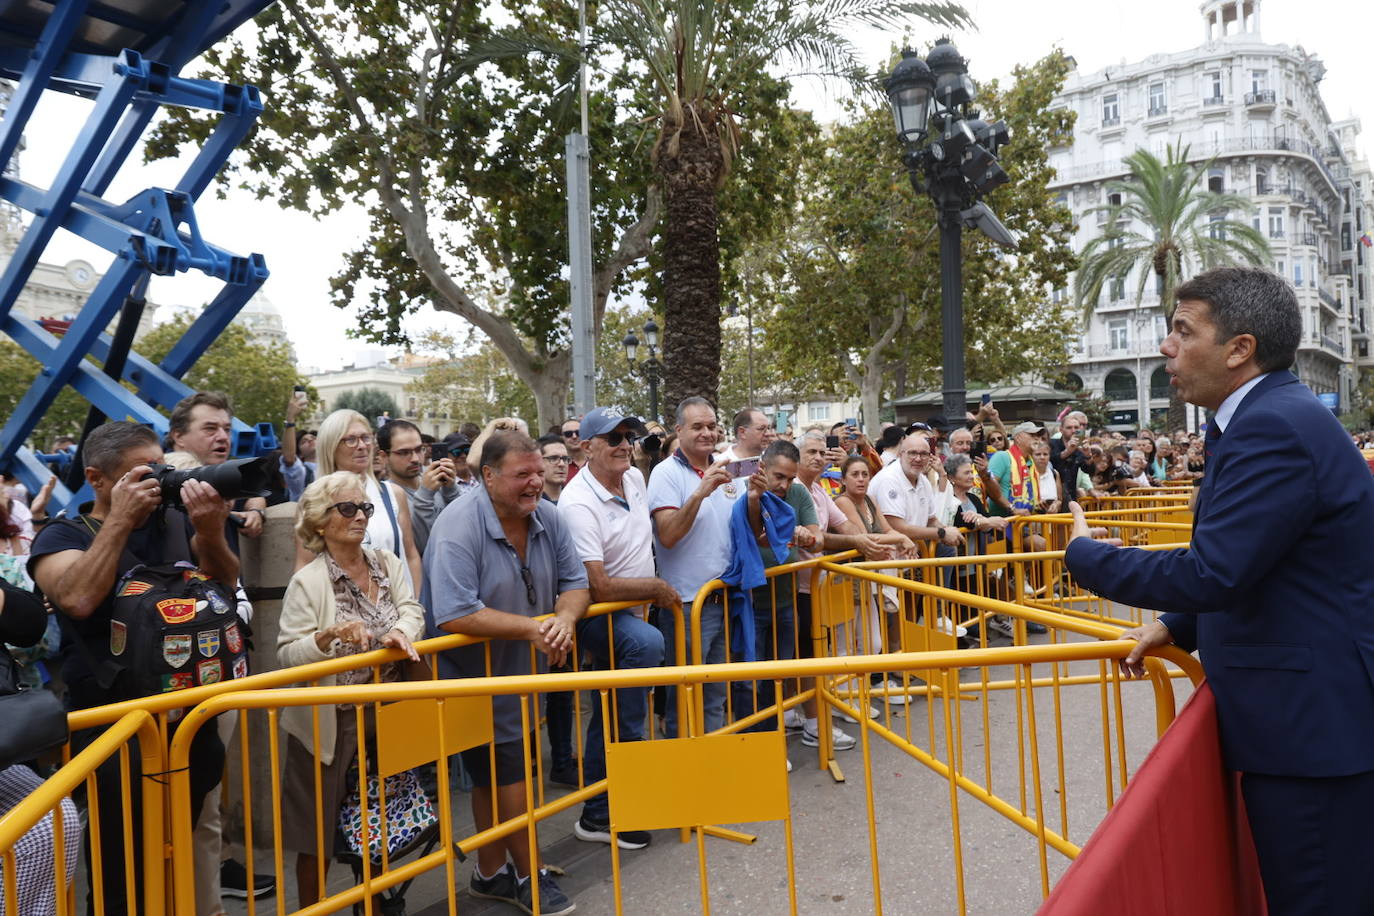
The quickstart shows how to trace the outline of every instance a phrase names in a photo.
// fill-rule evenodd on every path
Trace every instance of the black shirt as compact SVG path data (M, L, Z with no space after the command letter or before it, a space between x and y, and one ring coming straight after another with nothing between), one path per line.
M166 526L179 523L185 526L187 544L195 531L187 517L173 508L153 512L143 525L131 532L117 566L115 580L138 564L157 565L194 558L178 555L179 538L169 538ZM63 645L66 657L63 667L63 678L70 685L93 678L94 674L85 653L87 646L108 646L113 602L112 592L94 613L80 621L59 612L58 619L63 631ZM68 550L87 550L96 536L81 518L68 521L52 521L40 530L32 543L28 567L31 578L38 558ZM91 520L91 526L98 532L101 523Z

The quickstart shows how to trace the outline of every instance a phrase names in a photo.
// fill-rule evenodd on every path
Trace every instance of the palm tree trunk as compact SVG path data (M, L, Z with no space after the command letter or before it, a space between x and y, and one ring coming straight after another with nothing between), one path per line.
M665 367L664 415L671 417L679 400L699 395L717 406L721 350L720 314L721 274L718 235L718 190L725 166L721 150L718 123L710 111L697 111L697 118L686 108L681 129L660 142L656 167L662 177L665 211L663 230L663 295L664 317L663 352Z

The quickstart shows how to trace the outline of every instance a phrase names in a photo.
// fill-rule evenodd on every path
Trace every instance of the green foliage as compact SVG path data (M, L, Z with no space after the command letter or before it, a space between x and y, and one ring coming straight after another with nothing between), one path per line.
M379 389L371 387L365 387L345 392L336 398L331 410L355 410L372 422L385 414L393 419L401 416L398 406L391 395Z
M7 418L12 414L31 385L39 376L41 366L24 348L7 337L0 337L0 416ZM60 435L69 435L79 439L90 406L88 402L70 387L65 387L37 424L29 440L36 450L46 452L50 448L53 438Z
M855 103L848 120L831 131L824 155L816 158L804 179L803 206L786 233L754 253L758 267L757 301L765 315L766 347L786 377L805 380L811 391L854 392L864 380L884 383L901 367L911 388L934 386L940 381L940 278L936 212L930 200L910 188L886 108ZM1058 50L1033 65L1015 68L1013 85L985 84L980 91L985 120L1006 119L1012 140L998 155L1012 180L988 196L987 203L1021 238L1013 255L1004 254L976 230L962 234L966 369L969 378L1004 379L1061 363L1074 330L1072 318L1049 300L1050 290L1064 286L1075 262L1069 243L1072 219L1047 188L1054 174L1048 163L1049 137L1062 128L1063 114L1048 108L1069 67Z
M1087 417L1087 428L1092 429L1106 428L1111 420L1111 399L1105 396L1096 396L1081 394L1067 403L1068 409L1080 411Z
M190 368L182 379L191 389L221 391L229 397L236 418L251 425L266 422L280 426L285 408L297 383L305 384L298 374L289 348L284 344L265 346L255 342L247 329L237 324L230 324ZM185 333L192 320L190 316L182 315L149 330L137 343L137 350L152 362L161 362Z
M533 432L537 424L535 405L529 389L517 378L501 355L489 341L484 340L475 348L450 334L431 330L419 336L417 343L420 350L434 355L435 362L418 375L407 387L407 396L416 398L418 410L426 417L448 418L455 430L464 422L473 422L483 426L492 419L512 416L525 419Z

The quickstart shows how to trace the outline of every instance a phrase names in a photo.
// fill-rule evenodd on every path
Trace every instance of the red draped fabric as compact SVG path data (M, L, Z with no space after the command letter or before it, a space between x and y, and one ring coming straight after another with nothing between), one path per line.
M1170 913L1249 916L1265 913L1261 880L1236 775L1225 768L1219 742L1214 698L1205 681L1194 693L1148 757L1038 912L1055 916L1101 916L1166 916Z

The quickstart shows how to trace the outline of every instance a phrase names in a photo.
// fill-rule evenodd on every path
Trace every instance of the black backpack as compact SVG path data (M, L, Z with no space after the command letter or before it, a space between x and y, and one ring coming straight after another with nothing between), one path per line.
M89 634L80 642L101 687L129 698L155 695L248 676L248 627L235 612L236 598L228 589L186 560L156 565L141 564L126 549L123 566L128 567L115 583L108 633ZM183 525L167 524L170 555L191 556ZM85 517L67 522L89 531L98 530L98 523ZM171 718L179 718L179 709Z

